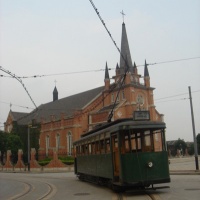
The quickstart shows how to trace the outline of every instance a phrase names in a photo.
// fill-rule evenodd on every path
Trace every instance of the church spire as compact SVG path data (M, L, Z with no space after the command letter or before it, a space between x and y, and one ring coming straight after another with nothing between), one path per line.
M148 68L147 66L149 65L146 63L146 59L145 61L145 65L144 72L144 83L146 87L150 87L150 80Z
M145 60L145 64L144 73L144 77L149 77L149 73L148 69L147 65L148 66L146 62L146 58Z
M105 75L104 84L105 82L105 89L108 90L110 86L110 81L108 69L107 63L106 61Z
M134 74L138 74L137 67L135 63L134 61L134 63L133 70Z
M106 63L105 74L105 79L109 79L109 74L107 65L107 61Z
M124 59L126 59L129 69L129 71L131 71L130 68L132 68L132 61L129 47L127 35L126 30L125 23L123 22L122 26L122 30L121 45L121 54L122 56L120 56L120 65L121 73L124 73L125 68L127 67L125 63ZM123 56L123 58L121 57Z
M53 91L53 101L59 100L58 99L58 92L56 86L55 87Z

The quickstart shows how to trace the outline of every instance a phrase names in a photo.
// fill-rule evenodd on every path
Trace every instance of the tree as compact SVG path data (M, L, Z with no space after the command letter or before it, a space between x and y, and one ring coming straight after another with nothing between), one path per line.
M194 144L193 142L190 146L190 148L188 150L189 155L194 155Z
M0 146L1 156L1 160L3 163L3 158L6 154L7 150L11 150L12 154L12 161L15 163L17 160L18 153L18 149L22 149L23 146L19 136L9 133L8 133L1 131L0 132Z
M13 128L11 132L12 134L17 135L19 136L22 142L23 146L22 151L23 149L23 156L24 162L27 162L28 148L28 126L26 125L18 125L18 124L16 121L13 125ZM40 125L38 124L34 124L34 127L38 127L36 128L30 128L30 148L35 148L36 150L36 152L38 152L39 146L40 127Z
M185 153L186 147L187 149L187 145L184 140L179 138L175 143L175 148L176 152L177 150L181 150L180 151L183 156Z
M7 140L7 133L6 133L2 131L0 131L0 148L1 154L0 161L3 162L3 158L7 150L6 146Z
M12 162L15 163L17 162L18 154L18 149L22 149L23 145L21 141L19 136L12 134L8 134L7 138L7 142L6 146L7 150L11 150L12 154Z

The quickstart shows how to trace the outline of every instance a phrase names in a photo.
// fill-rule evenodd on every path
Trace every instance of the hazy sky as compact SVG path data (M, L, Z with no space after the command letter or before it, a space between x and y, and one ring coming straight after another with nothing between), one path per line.
M66 0L0 0L0 66L19 76L44 75L94 70L94 72L48 76L44 77L22 79L26 87L37 106L52 101L53 97L52 93L55 85L55 79L59 95L59 99L100 86L104 85L104 71L95 72L95 70L105 69L106 60L109 68L115 68L120 56L96 14L89 0L78 0L74 1ZM148 66L151 80L151 86L155 87L154 94L156 109L165 116L165 121L167 125L167 140L174 140L179 138L189 141L193 140L190 106L188 90L188 86L191 86L196 130L196 134L200 133L200 0L93 0L118 46L120 47L121 39L122 17L120 13L123 9L125 15L125 21L132 61L139 65L143 65L146 58L147 63L156 63L198 57L197 59L153 65ZM8 115L11 103L11 110L19 112L29 112L33 110L22 107L34 108L33 104L20 83L15 79L7 77L0 77L0 123L1 129ZM143 75L144 67L138 67L139 73ZM110 70L110 77L115 74L115 70ZM0 70L0 75L8 75Z

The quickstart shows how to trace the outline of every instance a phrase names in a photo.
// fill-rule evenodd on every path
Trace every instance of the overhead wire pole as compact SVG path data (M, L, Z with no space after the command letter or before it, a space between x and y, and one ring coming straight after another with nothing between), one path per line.
M34 105L37 110L37 107L35 103L29 93L21 79L17 76L9 71L5 69L1 66L0 65L0 70L1 70L6 73L13 77L14 78L18 81L20 82L20 83L23 87L28 95L30 99Z
M193 131L194 145L195 158L196 170L199 170L198 155L197 143L196 136L195 126L194 117L193 108L192 99L191 92L191 88L190 86L188 87L189 91L189 95L190 103L191 111L192 125Z

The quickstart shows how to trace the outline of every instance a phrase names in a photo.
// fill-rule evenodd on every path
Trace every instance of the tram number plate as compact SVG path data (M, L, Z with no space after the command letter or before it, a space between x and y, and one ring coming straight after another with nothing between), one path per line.
M137 121L138 120L150 120L150 115L149 111L134 111L133 115L133 119Z

